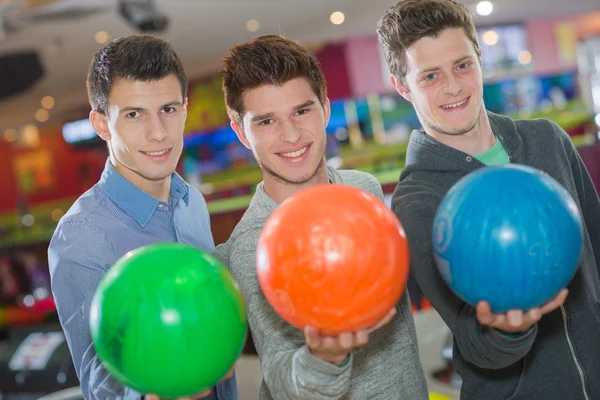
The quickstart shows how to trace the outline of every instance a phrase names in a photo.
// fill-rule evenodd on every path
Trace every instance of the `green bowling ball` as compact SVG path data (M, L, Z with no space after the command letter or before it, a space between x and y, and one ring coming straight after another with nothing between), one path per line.
M91 336L97 353L107 370L121 383L141 393L153 393L165 398L172 398L191 395L213 386L223 378L232 367L242 352L246 340L247 324L244 301L240 289L229 271L213 256L188 245L161 243L140 248L125 255L108 271L96 291L91 305L90 318Z

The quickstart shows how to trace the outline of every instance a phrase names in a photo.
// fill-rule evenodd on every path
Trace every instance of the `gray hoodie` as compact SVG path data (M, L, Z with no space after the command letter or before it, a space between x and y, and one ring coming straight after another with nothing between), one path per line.
M496 330L477 324L474 307L463 302L448 289L435 267L432 252L432 230L434 214L444 195L463 176L485 165L467 154L433 140L422 131L414 131L411 135L404 169L392 200L392 207L406 230L411 251L411 272L423 291L454 334L454 358L457 371L464 380L460 398L471 400L507 399L564 400L571 399L600 400L600 281L599 277L600 245L600 203L597 192L583 163L567 134L555 124L547 120L515 120L488 112L492 130L507 151L511 163L528 165L544 171L557 180L567 189L582 211L585 222L584 247L578 270L569 287L570 291L565 306L543 317L541 321L526 333L516 337L505 336ZM493 199L489 199L489 206L493 208Z
M266 193L260 182L248 209L234 230L229 240L215 249L215 253L230 269L242 289L247 307L249 324L256 349L261 362L263 377L259 399L264 400L312 399L385 400L424 400L428 398L425 376L418 355L416 334L410 304L406 291L397 307L397 314L388 325L371 334L367 345L352 352L348 362L341 367L324 361L312 355L305 343L303 332L286 323L270 306L260 288L256 273L256 249L260 233L267 219L278 205ZM339 171L328 167L330 181L356 187L368 191L383 200L383 194L379 182L369 174L356 171Z

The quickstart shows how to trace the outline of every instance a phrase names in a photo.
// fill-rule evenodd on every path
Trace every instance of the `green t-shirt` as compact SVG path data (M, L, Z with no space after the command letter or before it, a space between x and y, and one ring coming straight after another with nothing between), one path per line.
M507 153L501 143L497 138L496 142L493 147L481 154L474 157L488 166L499 165L504 165L509 163L509 157Z
M489 166L498 165L504 165L509 163L509 157L507 153L501 143L497 138L496 142L493 147L483 153L476 156L475 158L485 164ZM513 334L500 331L499 332L508 337L512 337L513 338L518 337L522 334L517 333Z

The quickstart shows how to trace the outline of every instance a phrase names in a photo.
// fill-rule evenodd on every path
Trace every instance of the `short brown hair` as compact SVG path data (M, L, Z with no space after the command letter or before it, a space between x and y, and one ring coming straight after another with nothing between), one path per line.
M264 85L282 85L293 79L302 77L307 79L322 105L324 105L327 97L327 91L325 78L318 61L306 48L291 40L275 35L264 35L239 45L232 46L223 61L222 78L226 105L230 119L242 126L243 106L243 98L244 92Z
M113 40L97 51L90 65L87 80L88 97L92 108L102 114L106 114L109 95L115 82L122 79L147 82L164 78L171 74L175 74L179 81L183 98L185 101L187 90L187 78L181 61L168 42L150 35L131 35Z
M465 6L454 0L400 0L386 12L379 22L377 28L378 39L391 73L403 81L407 73L406 58L406 50L421 38L426 37L438 37L442 31L452 28L461 28L473 44L476 52L480 54L480 47L476 28L471 13Z

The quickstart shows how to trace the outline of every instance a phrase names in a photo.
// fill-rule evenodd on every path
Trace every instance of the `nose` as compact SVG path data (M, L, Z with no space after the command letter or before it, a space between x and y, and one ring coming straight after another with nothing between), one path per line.
M459 79L453 74L448 74L446 80L444 87L444 93L453 96L455 96L459 94L461 90L461 84Z
M149 141L153 141L160 142L168 137L168 132L165 125L163 120L158 115L152 117L148 119L146 126L146 137Z
M283 142L291 144L295 144L298 143L301 137L301 130L296 127L290 120L282 120L280 126L280 137Z

